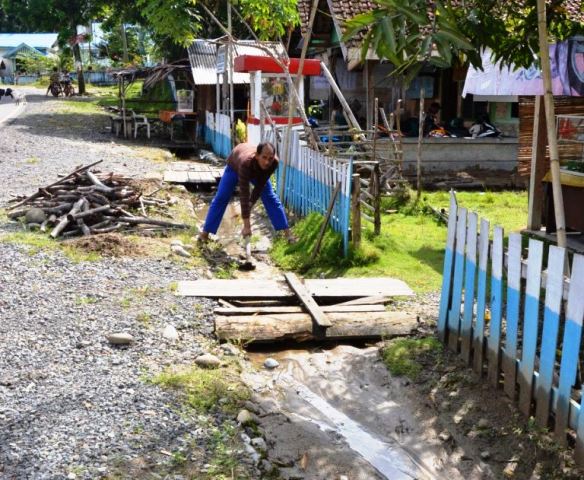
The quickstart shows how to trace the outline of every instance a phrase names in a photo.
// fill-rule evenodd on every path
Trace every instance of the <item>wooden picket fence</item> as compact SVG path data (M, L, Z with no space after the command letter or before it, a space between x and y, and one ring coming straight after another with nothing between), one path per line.
M523 257L521 233L510 233L508 240L508 249L504 249L504 230L495 226L491 242L489 222L459 206L452 191L450 202L448 233L437 331L442 341L455 351L481 376L486 372L487 381L495 388L503 387L505 394L518 402L519 409L526 415L534 415L537 424L543 427L553 426L558 442L566 446L568 432L576 436L575 459L580 466L584 465L584 415L579 414L582 407L581 387L577 379L583 357L581 341L584 312L584 255L573 254L569 280L564 274L570 258L565 249L554 246L547 247L539 240L529 239L527 259ZM547 266L543 270L543 262L547 255Z
M214 153L225 158L230 154L232 146L231 145L231 124L230 117L227 115L206 111L206 120L204 128L204 135L205 143L211 146Z
M288 162L286 168L283 203L298 215L305 216L312 212L326 214L334 192L338 188L330 219L330 226L342 235L343 241L344 254L348 255L351 199L352 160L340 160L326 155L311 148L301 141L299 130L292 130L289 148ZM275 143L280 157L283 157L284 141L284 135L279 135ZM277 187L279 192L283 179L283 168L278 168ZM267 130L265 139L272 140L275 134L275 130Z

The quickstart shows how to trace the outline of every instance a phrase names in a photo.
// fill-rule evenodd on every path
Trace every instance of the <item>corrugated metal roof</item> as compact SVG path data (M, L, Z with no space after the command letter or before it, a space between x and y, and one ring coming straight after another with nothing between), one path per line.
M217 45L206 40L198 39L193 42L188 48L188 54L193 76L194 83L197 85L209 85L216 84L217 79L216 72L216 55Z
M219 45L214 41L199 39L193 42L188 48L189 58L193 74L194 83L197 85L215 85L217 80L216 65L217 52L225 47L223 45ZM258 42L251 40L241 40L234 44L234 48L235 52L234 57L242 55L247 55L270 56L266 49L279 56L285 56L285 50L282 44L277 42L261 42L262 49L258 47ZM235 72L233 76L233 84L249 84L250 80L250 74Z
M58 33L0 33L0 47L7 47L11 48L16 47L23 43L36 48L51 48L57 43Z

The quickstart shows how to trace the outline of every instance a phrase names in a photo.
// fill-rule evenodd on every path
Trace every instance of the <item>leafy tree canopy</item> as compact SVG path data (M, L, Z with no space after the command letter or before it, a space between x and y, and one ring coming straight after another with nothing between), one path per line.
M377 8L356 16L347 22L344 37L345 41L363 34L362 47L362 58L370 48L381 58L387 59L396 66L396 73L406 74L407 78L412 78L425 62L440 67L448 67L456 63L470 62L475 68L481 68L480 51L486 47L492 49L494 61L498 61L507 66L513 64L517 66L528 67L537 60L538 45L537 0L500 1L496 0L376 0ZM560 41L574 35L584 33L584 13L581 0L547 0L547 23L550 40Z

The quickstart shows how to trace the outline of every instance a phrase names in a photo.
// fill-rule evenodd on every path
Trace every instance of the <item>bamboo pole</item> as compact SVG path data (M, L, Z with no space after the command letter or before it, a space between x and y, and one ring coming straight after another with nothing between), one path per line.
M292 123L293 116L296 108L296 98L292 97L289 101L288 118L286 134L284 138L283 149L283 155L281 164L282 172L281 176L282 180L280 185L279 194L280 198L284 199L284 191L287 169L287 165L289 162L289 146L291 137ZM303 73L304 62L310 41L314 21L318 5L319 0L313 0L310 13L309 22L303 40L303 44L299 64L295 87L296 91L300 93L300 86L304 78ZM299 103L298 107L303 109L303 103Z
M425 116L424 109L424 102L425 90L422 88L420 91L420 99L419 122L419 127L417 149L417 201L419 201L421 194L422 187L421 172L421 156L422 146L424 131L424 120Z
M363 131L362 130L352 111L347 102L342 92L338 86L331 73L323 62L321 62L321 68L324 75L326 77L334 92L337 96L343 108L343 109L351 128L353 128L359 132Z
M555 117L553 97L549 53L549 46L547 38L546 11L546 7L545 0L537 0L539 42L541 65L544 87L544 99L550 160L550 165L557 239L557 243L559 247L567 247L563 196L560 178L560 171L559 156L555 126Z

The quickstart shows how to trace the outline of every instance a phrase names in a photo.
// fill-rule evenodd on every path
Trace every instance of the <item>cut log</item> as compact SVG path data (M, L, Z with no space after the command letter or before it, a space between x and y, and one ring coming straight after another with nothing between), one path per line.
M69 223L68 217L75 214L81 210L86 201L87 200L83 197L75 203L69 213L69 215L64 215L61 219L57 225L53 230L50 235L53 238L57 238L61 233L66 228Z
M180 223L175 223L161 220L157 220L149 218L139 217L119 217L117 221L130 224L144 224L162 226L162 227L171 228L188 229L189 225L184 224Z
M217 315L261 315L268 314L291 313L305 313L305 309L299 306L290 305L292 306L271 306L255 307L251 306L245 307L217 308L213 311ZM328 313L366 312L385 312L385 305L333 305L331 306L321 306L320 308L323 312Z
M64 177L50 185L43 188L47 189L60 184L67 179L75 177L79 173L85 171L94 166L102 162L104 160L99 160L89 165L80 167L70 174ZM25 204L30 201L33 200L42 194L41 188L37 192L28 197L14 205L8 207L8 210L13 210L20 206Z
M107 193L113 191L113 188L107 186L102 183L97 177L97 176L90 171L86 171L86 175L91 182L92 183L97 187L97 190Z
M217 316L215 322L215 334L221 341L240 340L248 342L269 342L289 340L305 341L317 339L313 333L313 323L310 314L284 314L241 316ZM402 312L375 312L363 313L355 312L350 314L342 313L331 313L327 315L333 325L325 330L323 338L332 340L349 339L375 339L412 334L417 327L417 317L413 314Z

